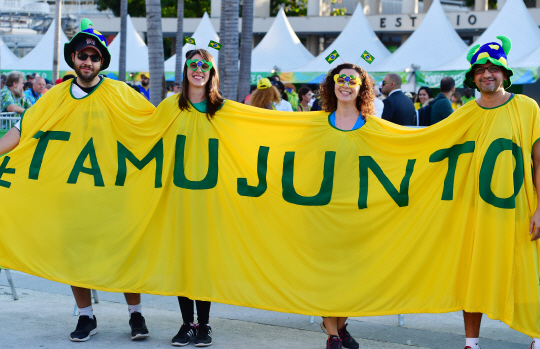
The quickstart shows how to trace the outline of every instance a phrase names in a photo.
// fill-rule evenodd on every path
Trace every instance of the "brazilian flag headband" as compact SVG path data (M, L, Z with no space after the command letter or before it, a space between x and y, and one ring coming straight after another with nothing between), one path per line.
M356 66L360 60L361 58L369 64L373 64L371 63L375 60L375 56L371 55L366 49L362 54L361 56L355 64ZM329 54L325 59L329 64L333 63L340 55L337 51L338 50L335 50ZM343 59L342 57L341 60L345 63L346 63Z
M501 67L506 70L508 79L504 83L504 88L506 89L511 86L510 78L513 74L512 69L508 67L508 55L512 47L512 42L507 36L496 36L502 43L490 42L483 45L478 44L472 47L467 54L467 59L470 64L470 66L465 75L465 79L464 84L471 88L477 88L477 87L473 80L474 74L474 66L478 64L485 64L489 62L493 64Z

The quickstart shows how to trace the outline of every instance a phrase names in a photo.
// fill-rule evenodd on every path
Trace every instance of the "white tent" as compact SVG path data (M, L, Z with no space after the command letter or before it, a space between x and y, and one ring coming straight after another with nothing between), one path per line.
M508 56L508 62L510 67L512 67L512 62L516 62L529 54L540 45L540 30L531 16L522 0L506 0L505 4L491 25L486 30L471 46L478 44L484 44L490 42L499 42L495 36L504 35L508 37L512 40L512 48ZM432 69L425 69L435 71L466 70L470 67L466 57L469 49L466 49L458 55L447 62Z
M17 70L29 72L38 72L43 74L47 74L47 72L51 72L53 67L54 33L55 20L53 20L47 31L41 40L32 51L31 51L25 56L9 65L2 65L2 70ZM69 67L67 63L65 62L63 54L64 44L69 41L63 31L64 30L60 30L60 46L59 67L59 71L72 71L73 69Z
M270 72L274 67L278 67L280 71L287 72L291 71L304 65L311 61L314 57L305 47L301 42L295 33L286 17L284 10L281 7L272 25L262 40L252 52L251 72Z
M4 42L0 39L0 67L6 67L12 64L13 64L20 59L12 52Z
M465 51L468 47L453 28L448 19L439 1L440 0L434 0L423 20L421 24L412 34L403 45L384 61L374 67L371 71L382 72L388 72L403 71L407 68L411 68L412 64L419 66L423 70L428 70L438 66L452 57L457 53Z
M217 62L217 53L218 51L208 48L208 45L211 40L214 41L219 42L219 37L213 27L209 17L207 13L205 12L196 30L191 37L195 39L196 46L189 44L185 44L182 49L183 55L183 59L185 62L185 54L196 47L205 49L209 49L211 53L215 56ZM165 72L175 72L176 66L176 54L165 61Z
M148 48L143 39L139 35L135 29L130 16L128 14L127 21L126 59L126 73L135 72L148 72L149 70ZM120 32L109 45L109 49L111 56L110 66L105 70L108 72L118 72L119 68L120 50L120 39L122 34Z
M383 62L390 55L390 51L384 46L370 26L363 12L362 4L359 3L345 28L332 44L318 56L305 65L294 70L294 72L319 73L327 72L331 68L343 62L342 57L345 62L356 63L366 70L370 70L371 66L360 57L364 51L368 51L376 59L372 64L374 68L379 62ZM340 57L331 64L328 64L325 58L335 50L339 53Z

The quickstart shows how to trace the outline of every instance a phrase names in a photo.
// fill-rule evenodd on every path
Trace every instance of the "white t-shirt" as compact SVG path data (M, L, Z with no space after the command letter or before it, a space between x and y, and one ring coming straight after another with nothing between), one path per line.
M282 111L288 111L292 112L293 111L292 106L289 102L282 99L278 105L274 104L275 110Z
M375 100L374 104L375 110L375 116L381 118L383 113L384 105L383 101L376 97Z
M82 98L88 95L89 94L84 91L77 85L73 83L71 86L71 90L73 97L77 98L78 99ZM19 121L14 127L18 129L20 132L21 126L21 122Z

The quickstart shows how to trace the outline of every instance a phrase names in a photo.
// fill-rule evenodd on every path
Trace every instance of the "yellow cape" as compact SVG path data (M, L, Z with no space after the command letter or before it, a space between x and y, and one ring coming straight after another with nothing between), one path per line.
M540 135L539 109L534 100L518 95L502 106L489 111L469 102L447 119L427 129L410 129L369 117L365 126L355 131L341 131L330 126L325 112L290 114L259 109L228 101L211 122L197 110L179 112L176 95L168 98L152 113L153 107L121 83L105 80L95 92L82 100L73 100L67 83L51 89L24 117L21 144L0 161L0 265L73 285L115 292L135 292L174 295L285 312L330 316L367 316L404 313L464 311L485 313L528 335L540 337L538 242L530 242L529 220L537 205L532 171L531 148Z

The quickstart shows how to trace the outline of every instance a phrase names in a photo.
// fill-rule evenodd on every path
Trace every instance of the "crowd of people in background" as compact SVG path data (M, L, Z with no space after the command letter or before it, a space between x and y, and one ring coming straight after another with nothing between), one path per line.
M434 97L432 89L428 87L420 87L417 93L405 93L401 90L402 78L397 74L387 74L380 83L376 83L373 77L369 76L375 97L374 108L376 116L403 126L430 126L446 118L454 111L466 103L475 99L473 92L470 88L464 87L462 95L456 91L454 78L448 77L442 78L440 86L440 93ZM267 78L260 79L256 86L252 86L252 93L242 102L256 107L280 111L299 112L316 111L321 110L319 103L320 95L319 86L314 84L301 86L297 93L296 86L287 82L282 82L279 76L275 74ZM75 77L69 74L53 82L34 73L25 75L20 72L12 72L6 75L1 74L0 104L1 112L13 112L21 114L28 108L37 102L39 98L55 85ZM140 74L140 84L127 83L132 88L143 95L146 99L150 100L150 74ZM175 82L167 85L166 97L181 93L182 87L181 83Z

